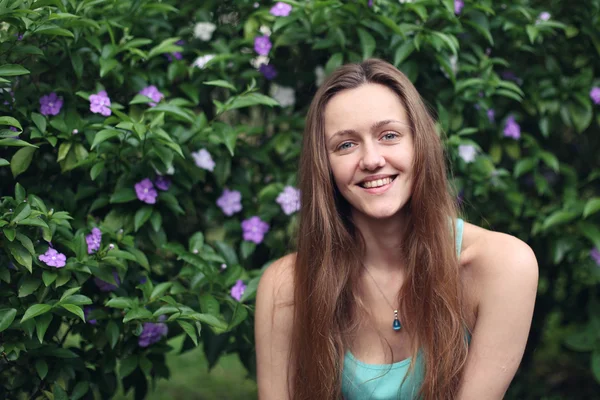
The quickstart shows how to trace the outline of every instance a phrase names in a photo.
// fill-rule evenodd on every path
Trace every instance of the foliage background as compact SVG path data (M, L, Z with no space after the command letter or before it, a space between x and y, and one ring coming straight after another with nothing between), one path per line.
M143 399L157 378L169 378L169 364L178 375L176 353L188 353L199 343L211 368L226 353L239 358L251 379L254 374L252 302L262 267L292 249L296 213L286 214L276 200L286 185L294 185L304 114L321 77L343 63L377 56L395 64L411 78L437 118L440 131L445 133L453 185L468 221L518 236L534 247L540 267L540 288L526 356L506 398L531 399L593 398L600 388L600 308L597 301L600 273L592 248L600 248L600 115L593 89L600 86L600 1L465 1L462 8L451 0L377 1L285 1L293 7L288 17L269 14L274 3L241 0L192 2L169 0L0 0L0 395L4 398L107 398L122 390ZM173 183L151 205L139 200L133 186L147 177L154 182L159 175L167 175ZM271 80L258 70L255 38L269 35L268 63L278 74ZM240 222L256 215L270 225L263 240L245 240ZM227 216L216 203L225 188L240 191L242 210ZM109 118L90 110L89 96L103 90L112 99ZM41 115L40 98L54 92L64 100L57 115ZM57 269L39 260L51 244L66 257L66 266ZM100 248L88 255L85 238L95 226L103 232ZM165 96L154 108L139 92L152 84ZM239 279L247 286L240 302L231 297L231 289ZM145 348L139 345L140 336L151 334L158 341ZM215 165L196 159L199 149L207 149ZM93 278L117 285L112 291L102 291ZM197 30L199 22L214 23L215 31ZM162 335L184 342L174 350ZM183 396L202 397L202 387Z

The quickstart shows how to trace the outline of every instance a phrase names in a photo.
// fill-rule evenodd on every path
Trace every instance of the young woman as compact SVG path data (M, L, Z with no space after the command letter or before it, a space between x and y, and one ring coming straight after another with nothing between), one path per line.
M265 271L258 288L255 327L259 398L265 400L298 399L424 399L501 400L521 361L530 327L538 279L537 261L529 246L514 237L482 229L457 219L455 200L449 192L442 145L432 119L413 85L401 72L382 60L369 60L362 63L345 65L331 74L316 93L308 113L300 163L301 212L296 253L277 260Z

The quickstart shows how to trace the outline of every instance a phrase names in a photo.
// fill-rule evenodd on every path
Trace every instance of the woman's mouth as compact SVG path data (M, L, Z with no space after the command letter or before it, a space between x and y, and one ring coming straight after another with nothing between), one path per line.
M370 189L382 187L390 184L397 176L398 175L396 175L384 178L360 183L359 186L366 189Z

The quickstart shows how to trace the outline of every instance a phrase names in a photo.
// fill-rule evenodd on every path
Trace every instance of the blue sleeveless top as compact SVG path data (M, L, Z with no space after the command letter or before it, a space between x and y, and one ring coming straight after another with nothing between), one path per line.
M412 374L407 374L411 361L411 357L392 364L366 364L356 359L351 352L347 351L344 358L342 376L342 395L345 400L363 400L370 399L374 400L409 399L415 399L420 389L424 375L424 363L419 350ZM459 218L456 223L456 242L457 254L460 255L462 241L464 221Z

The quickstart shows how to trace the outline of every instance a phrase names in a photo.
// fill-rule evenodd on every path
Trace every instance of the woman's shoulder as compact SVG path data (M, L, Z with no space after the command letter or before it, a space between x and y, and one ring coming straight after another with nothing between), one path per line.
M488 292L498 286L503 287L508 292L512 289L517 290L536 289L538 279L538 266L534 252L527 243L512 235L488 230L469 223L464 224L463 242L460 263L467 271L473 286L480 294Z
M294 289L293 279L294 275L293 273L296 257L296 253L291 253L272 262L264 271L260 280L258 288L258 293L267 294L276 303L286 303L292 301Z

